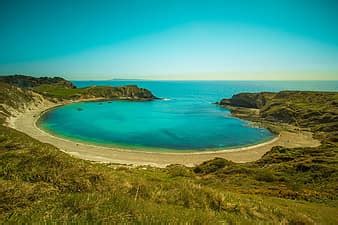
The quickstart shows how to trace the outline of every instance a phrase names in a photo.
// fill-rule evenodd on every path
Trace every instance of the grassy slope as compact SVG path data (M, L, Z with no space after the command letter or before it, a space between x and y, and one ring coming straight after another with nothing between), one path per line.
M337 203L338 165L338 148L332 147L306 148L302 148L288 149L280 147L275 147L262 158L256 162L243 164L237 164L221 159L213 160L196 167L194 170L206 183L218 185L223 185L223 189L231 191L234 190L241 193L259 194L269 196L273 196L290 199L301 199L314 202Z
M93 223L103 222L112 223L116 222L151 224L166 223L216 224L221 223L238 224L276 223L305 224L338 224L337 196L338 176L337 147L324 138L324 145L318 148L301 148L295 149L275 148L256 163L237 164L221 159L212 160L192 169L179 166L172 166L165 169L149 168L129 168L94 164L68 156L51 145L44 144L10 128L0 126L0 221L15 224L41 222L56 222ZM10 94L2 100L15 105L10 96L21 96L23 101L31 101L30 94L12 88Z
M285 118L288 122L301 127L309 128L318 135L324 135L326 140L332 143L338 143L338 92L289 92L285 91L276 94L261 110L262 118L267 119L281 121Z
M53 221L66 222L123 222L151 224L160 223L177 223L182 222L216 224L221 222L249 224L261 222L266 223L290 222L304 224L320 223L333 224L338 222L336 216L337 208L333 207L334 201L323 203L284 199L268 196L262 191L260 195L242 194L240 189L253 187L253 183L248 186L247 177L231 177L237 185L230 184L217 177L205 176L219 170L203 172L203 176L195 173L190 169L179 166L172 166L165 169L145 168L118 168L95 164L73 158L61 152L51 145L41 143L17 131L0 126L0 219L14 223L49 222ZM260 181L256 179L255 188L266 187L265 183L277 185L272 181L264 179ZM243 182L242 186L236 182ZM246 168L245 164L240 167Z

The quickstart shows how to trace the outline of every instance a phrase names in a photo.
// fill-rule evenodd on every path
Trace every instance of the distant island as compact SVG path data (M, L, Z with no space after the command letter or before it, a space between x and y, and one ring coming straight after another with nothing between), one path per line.
M144 81L148 79L133 78L127 78L129 79L123 78L113 78L110 80L117 81Z
M116 100L149 101L157 99L149 90L132 85L119 87L101 86L78 88L69 81L59 77L51 78L47 77L37 78L28 75L0 76L0 220L14 223L63 222L88 223L113 223L117 222L154 224L161 223L169 223L173 224L185 222L195 224L205 220L214 225L219 222L249 224L270 223L301 224L337 224L337 220L338 150L338 92L283 91L279 92L239 93L230 98L220 99L217 104L230 110L232 115L265 127L277 134L275 139L257 146L229 151L197 153L160 153L138 152L91 146L63 139L44 133L35 126L35 122L44 111L56 106L81 101L111 101Z

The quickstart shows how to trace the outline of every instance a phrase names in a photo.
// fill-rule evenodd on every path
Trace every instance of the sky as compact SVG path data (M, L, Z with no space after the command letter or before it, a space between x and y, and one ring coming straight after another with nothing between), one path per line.
M313 80L328 79L338 80L338 0L179 0L91 0L0 0L0 74L24 74L38 76L52 76L56 75L75 80L106 79L207 79L252 80L309 79Z

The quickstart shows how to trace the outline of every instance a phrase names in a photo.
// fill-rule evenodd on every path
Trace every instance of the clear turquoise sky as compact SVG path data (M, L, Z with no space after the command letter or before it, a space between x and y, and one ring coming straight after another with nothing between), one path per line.
M338 79L338 0L333 0L239 0L235 1L217 0L202 1L196 0L122 0L118 1L34 0L0 0L0 74L60 75L70 79L148 78L155 79Z

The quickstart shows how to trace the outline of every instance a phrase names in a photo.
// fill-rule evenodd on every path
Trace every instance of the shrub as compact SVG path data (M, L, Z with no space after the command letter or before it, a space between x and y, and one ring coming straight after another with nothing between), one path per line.
M268 182L272 182L276 180L276 178L272 172L272 171L265 169L261 169L263 170L257 170L255 177L256 180L259 181Z
M226 160L222 158L215 158L215 159L208 161L207 161L196 167L195 167L193 171L196 173L201 173L206 174L215 172L223 168L228 165L232 165L233 163L230 161Z

